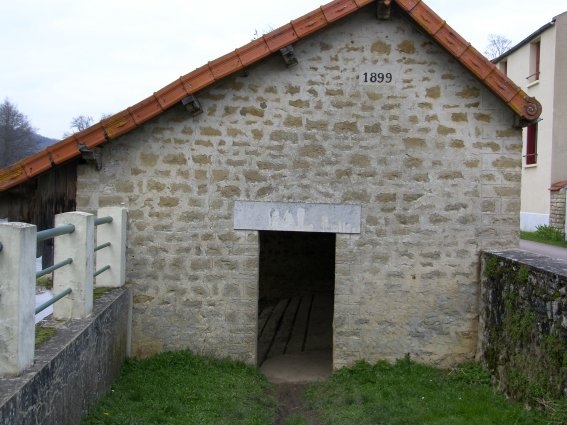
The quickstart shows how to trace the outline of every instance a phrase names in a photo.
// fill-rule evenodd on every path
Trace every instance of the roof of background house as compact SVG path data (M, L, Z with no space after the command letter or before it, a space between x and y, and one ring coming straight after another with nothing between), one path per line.
M81 149L91 149L130 131L175 105L188 96L202 90L217 81L253 64L374 2L376 0L335 0L245 45L198 68L174 81L140 102L80 132L68 137L38 153L0 170L0 192L16 186L56 166L81 155ZM538 101L528 96L514 83L496 68L494 64L475 49L421 0L394 0L397 5L411 17L413 21L432 37L514 111L522 123L528 123L537 119L541 113L541 106ZM378 0L378 17L388 17L391 0Z
M499 62L533 40L538 37L543 33L549 28L555 25L555 18L548 23L547 23L537 30L521 41L499 56L491 60L494 64Z
M547 23L518 43L505 52L503 54L492 60L493 63L497 63L501 61L522 47L531 42L537 38L547 30L552 27L556 24L557 18L562 17L567 14L567 12L564 12L554 17L551 21Z

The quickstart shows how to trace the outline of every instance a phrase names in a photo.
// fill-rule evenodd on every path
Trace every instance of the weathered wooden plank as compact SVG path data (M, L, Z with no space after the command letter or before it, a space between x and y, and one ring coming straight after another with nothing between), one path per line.
M265 326L275 306L273 305L266 305L260 312L258 318L258 338L260 338L265 330Z
M307 332L305 351L311 351L332 348L332 331L333 309L333 294L316 294L313 299Z
M264 327L264 330L258 340L258 364L261 365L267 357L267 355L271 346L279 323L290 299L284 299L279 301L277 305L275 306Z
M286 353L295 353L303 351L309 313L311 307L312 297L310 294L302 297L297 311L296 318L291 335L286 348Z
M270 349L267 356L269 358L275 356L284 354L292 332L292 328L294 323L297 310L299 305L300 297L295 297L290 300L284 313Z

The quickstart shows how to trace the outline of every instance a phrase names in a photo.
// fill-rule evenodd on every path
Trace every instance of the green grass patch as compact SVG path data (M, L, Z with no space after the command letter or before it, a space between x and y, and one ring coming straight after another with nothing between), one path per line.
M170 425L213 424L221 425L225 424L270 425L275 415L275 400L269 395L269 384L260 372L239 362L201 357L184 351L172 353L164 353L151 358L142 360L132 359L127 360L119 377L108 394L95 406L81 423L83 425L106 424L166 424Z
M56 329L51 327L43 327L36 323L35 328L35 349L39 348L42 344L55 335L56 331Z
M95 299L99 298L106 293L112 290L114 288L102 287L97 287L99 288L94 288L93 293L93 298Z
M490 383L491 379L485 368L475 363L467 363L452 371L445 371L416 363L406 358L395 363L381 362L372 365L361 361L351 368L345 368L338 371L326 382L315 384L307 389L306 396L312 408L316 410L327 425L364 425L368 424L409 425L417 424L440 425L504 425L508 424L527 425L549 424L548 417L539 411L527 410L521 405L512 403L503 396L497 393Z
M292 415L286 419L283 425L309 425L308 421L302 417L298 415Z
M53 281L52 280L51 275L45 275L36 279L36 286L41 287L47 289L52 289L53 285Z
M309 385L305 393L310 406L326 425L492 425L535 425L567 423L567 412L564 403L546 403L547 414L508 400L493 388L488 370L478 363L470 362L448 371L412 362L408 357L393 364L383 361L372 365L366 362L358 362L354 367L339 369L328 381ZM89 413L80 425L109 424L169 424L174 425L209 424L222 425L227 424L268 425L274 422L277 410L273 389L259 371L241 363L228 360L218 360L194 355L186 351L161 354L146 360L129 359L111 390ZM305 425L310 423L298 413L285 419L284 425Z
M560 247L567 248L567 240L566 242L564 234L561 230L548 226L537 226L535 232L520 231L520 238L526 240L552 245Z

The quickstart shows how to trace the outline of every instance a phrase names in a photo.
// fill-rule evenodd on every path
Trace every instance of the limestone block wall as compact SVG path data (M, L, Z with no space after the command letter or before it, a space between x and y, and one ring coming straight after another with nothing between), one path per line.
M86 212L107 205L125 205L129 211L128 283L133 291L133 353L141 357L163 350L189 348L198 353L232 357L254 364L256 352L259 252L258 232L233 230L234 200L351 204L362 205L361 234L336 235L335 275L334 366L339 367L361 359L399 358L407 353L420 360L446 365L472 357L477 347L479 250L516 246L519 221L521 153L521 131L513 128L513 113L447 53L395 11L390 21L377 21L371 6L294 45L299 64L289 70L276 55L197 94L205 113L191 118L181 105L166 112L140 128L103 146L103 169L99 172L86 165L78 168L77 207Z
M551 191L550 194L550 226L564 231L566 227L566 189Z

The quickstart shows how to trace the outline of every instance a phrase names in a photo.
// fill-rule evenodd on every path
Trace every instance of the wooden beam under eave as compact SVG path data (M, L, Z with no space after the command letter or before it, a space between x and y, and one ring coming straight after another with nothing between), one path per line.
M391 10L391 0L378 0L377 3L377 18L381 20L387 20L390 18Z

